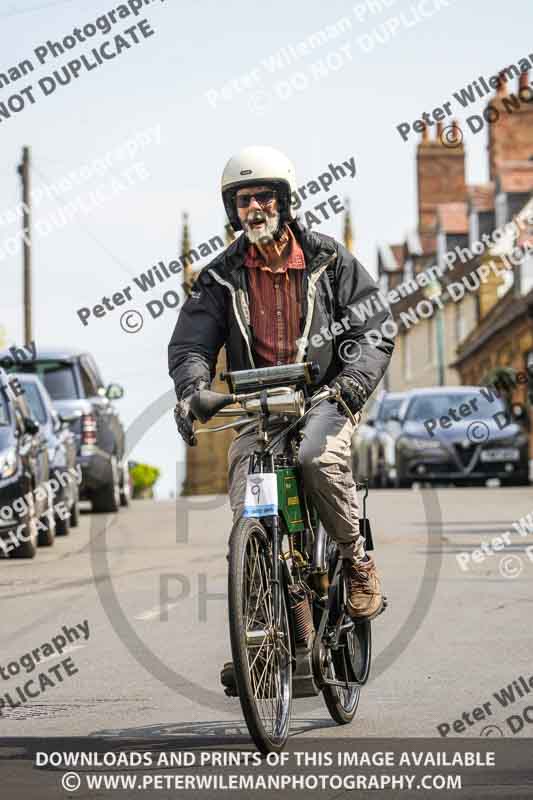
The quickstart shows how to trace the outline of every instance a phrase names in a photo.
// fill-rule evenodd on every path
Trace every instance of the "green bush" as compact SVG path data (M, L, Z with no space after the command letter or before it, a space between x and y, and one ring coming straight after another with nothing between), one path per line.
M133 484L133 498L146 497L153 497L153 487L160 475L160 469L147 464L137 463L130 469L130 473Z

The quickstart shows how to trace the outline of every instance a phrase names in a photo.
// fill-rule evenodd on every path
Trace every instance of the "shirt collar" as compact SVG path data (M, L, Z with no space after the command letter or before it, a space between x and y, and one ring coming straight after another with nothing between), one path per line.
M285 229L288 234L289 240L289 249L283 265L277 272L285 272L289 269L305 269L305 259L303 251L290 227L285 225ZM247 250L244 262L245 266L251 268L259 268L264 271L273 272L265 263L256 245L250 244Z

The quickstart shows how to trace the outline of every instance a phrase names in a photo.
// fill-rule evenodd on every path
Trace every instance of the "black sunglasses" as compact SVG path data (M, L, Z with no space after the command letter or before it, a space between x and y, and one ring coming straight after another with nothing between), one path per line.
M252 194L248 194L238 195L236 199L237 208L248 208L253 198L262 206L269 204L276 196L276 192L273 190L266 190Z

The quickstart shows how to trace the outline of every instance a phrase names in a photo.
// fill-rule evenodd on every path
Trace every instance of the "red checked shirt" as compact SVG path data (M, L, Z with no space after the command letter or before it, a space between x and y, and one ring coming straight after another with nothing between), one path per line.
M289 251L282 268L274 272L266 265L255 245L250 245L244 263L248 271L248 281L250 312L250 322L254 338L254 347L257 365L261 367L293 363L297 352L296 340L300 335L301 297L302 278L305 267L304 253L291 230L287 227L290 239Z

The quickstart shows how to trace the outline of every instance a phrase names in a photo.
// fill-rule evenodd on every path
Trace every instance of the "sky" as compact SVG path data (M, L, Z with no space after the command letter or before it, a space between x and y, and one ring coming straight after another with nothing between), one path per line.
M357 258L375 275L377 243L401 241L416 220L416 133L403 141L396 127L452 100L453 115L462 123L485 107L485 98L462 110L452 95L482 75L488 77L533 52L530 2L518 0L511 6L474 0L383 0L289 3L272 0L269 4L181 0L153 0L126 17L127 3L80 0L9 0L0 6L0 75L29 59L35 69L0 89L0 321L9 344L23 343L22 254L14 251L20 224L13 210L20 201L20 181L16 171L23 146L31 146L33 199L33 338L38 348L66 345L93 352L106 381L118 382L126 391L118 407L127 428L172 387L167 371L167 345L180 308L166 308L155 320L145 306L167 293L169 306L182 296L179 273L143 294L133 279L160 261L169 262L179 254L182 213L188 212L193 246L222 233L225 220L219 189L221 171L231 155L249 144L267 144L282 150L294 162L300 186L353 156L356 166L355 178L343 178L302 206L307 209L335 194L351 202ZM158 496L168 498L181 474L184 451L169 408L144 434L129 457L161 467ZM486 127L476 135L464 124L468 183L486 182ZM93 307L129 286L131 299L83 325L77 311ZM116 21L107 35L100 30L84 42L64 38L114 11ZM121 315L131 310L142 313L144 322L139 332L127 332L120 327ZM316 229L341 239L342 215L333 214ZM89 60L66 86L62 67L83 55ZM90 51L109 40L101 65ZM2 104L11 101L10 118L1 117ZM65 47L54 57L47 42ZM30 86L33 103L20 91ZM141 0L129 0L130 8L141 6Z

